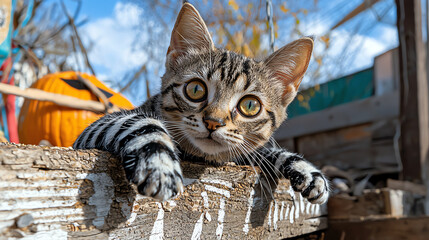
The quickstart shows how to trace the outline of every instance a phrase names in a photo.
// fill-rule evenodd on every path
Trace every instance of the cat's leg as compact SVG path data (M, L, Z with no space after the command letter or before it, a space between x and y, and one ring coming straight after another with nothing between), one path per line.
M290 180L292 188L296 191L301 193L302 196L306 198L311 202L321 204L326 202L329 196L329 182L319 169L318 169L298 154L289 152L285 149L272 147L268 147L259 150L260 153L283 175Z
M176 148L163 123L158 119L147 117L145 114L133 111L110 114L103 117L89 126L84 131L78 138L74 144L74 149L88 149L95 148L107 151L117 156L121 159L127 177L129 181L137 185L138 192L143 195L153 197L160 200L165 200L175 196L183 191L183 179L179 159L176 153Z

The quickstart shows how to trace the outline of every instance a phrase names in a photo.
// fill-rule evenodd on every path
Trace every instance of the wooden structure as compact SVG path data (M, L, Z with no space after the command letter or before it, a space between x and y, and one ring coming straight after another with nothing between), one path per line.
M401 162L399 144L400 127L399 123L400 101L398 77L398 53L396 48L375 58L373 75L374 89L374 95L368 98L343 104L315 112L295 117L287 120L276 133L275 137L279 144L292 151L302 153L305 157L319 166L331 165L344 170L353 171L353 178L363 177L369 174L400 173L401 169Z
M291 189L287 180L283 180L272 191L266 188L262 191L261 186L275 186L259 175L259 170L246 166L235 166L213 167L195 163L183 162L186 188L184 193L175 199L161 203L137 195L134 189L126 182L123 170L117 160L107 153L95 150L77 151L67 148L53 148L23 145L0 144L0 239L22 238L33 239L157 239L277 239L295 236L327 228L327 220L322 214L321 206L309 203Z
M414 218L401 218L379 219L373 219L365 221L347 222L330 222L330 227L326 235L326 239L345 239L350 240L373 239L405 240L426 240L429 233L429 217L416 217Z
M417 0L396 0L397 10L397 23L399 39L399 60L401 95L400 115L401 129L401 145L402 149L401 156L403 160L403 170L402 174L405 179L423 181L425 177L429 179L429 101L428 80L426 70L426 64L427 58L422 33L422 20L421 1ZM425 180L427 181L429 186L429 180Z
M294 151L302 153L310 160L316 161L318 165L333 165L344 170L349 169L361 170L362 176L368 174L397 173L404 179L423 183L429 174L429 105L428 80L426 70L426 53L422 35L421 4L419 0L396 0L398 21L399 48L387 52L375 58L373 79L374 87L374 93L372 97L340 105L290 119L284 123L276 135L276 139L284 146Z

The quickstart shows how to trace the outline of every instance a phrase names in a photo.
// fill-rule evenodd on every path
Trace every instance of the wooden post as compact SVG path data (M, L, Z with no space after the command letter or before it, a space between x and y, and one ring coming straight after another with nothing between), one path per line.
M107 153L95 150L76 151L69 148L45 147L22 145L0 144L0 239L21 238L38 240L97 239L280 239L297 236L327 228L327 218L322 216L323 208L308 202L292 190L287 180L281 180L275 190L265 188L261 191L260 185L270 186L260 175L260 171L249 166L228 166L214 167L199 163L181 162L185 178L185 192L176 198L161 203L136 194L134 187L127 183L123 169L118 161Z
M400 74L401 97L400 103L401 141L401 157L403 166L402 177L407 180L420 181L424 180L425 172L424 168L428 161L427 159L429 147L428 96L428 88L426 70L426 52L422 37L422 28L421 5L420 0L396 0L397 10L397 23L399 40Z

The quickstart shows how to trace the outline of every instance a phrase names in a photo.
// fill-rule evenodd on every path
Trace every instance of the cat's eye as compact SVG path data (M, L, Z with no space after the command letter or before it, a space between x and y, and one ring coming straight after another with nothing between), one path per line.
M184 88L184 93L187 98L192 101L196 102L200 102L205 100L207 96L207 90L206 85L202 81L198 79L194 79L186 83L185 87Z
M241 114L247 117L251 117L255 116L260 112L261 108L261 104L258 98L257 98L253 96L245 96L239 101L238 108Z

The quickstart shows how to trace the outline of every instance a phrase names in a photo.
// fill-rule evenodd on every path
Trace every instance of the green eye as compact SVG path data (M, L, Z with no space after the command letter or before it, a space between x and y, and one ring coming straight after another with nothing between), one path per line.
M255 116L260 112L261 106L260 102L256 97L252 96L244 96L240 101L238 105L238 108L239 110L242 114L243 115L247 117L251 117Z
M185 96L190 100L196 102L204 101L206 99L207 93L206 87L204 83L200 80L198 79L197 79L189 81L185 86L184 91Z

